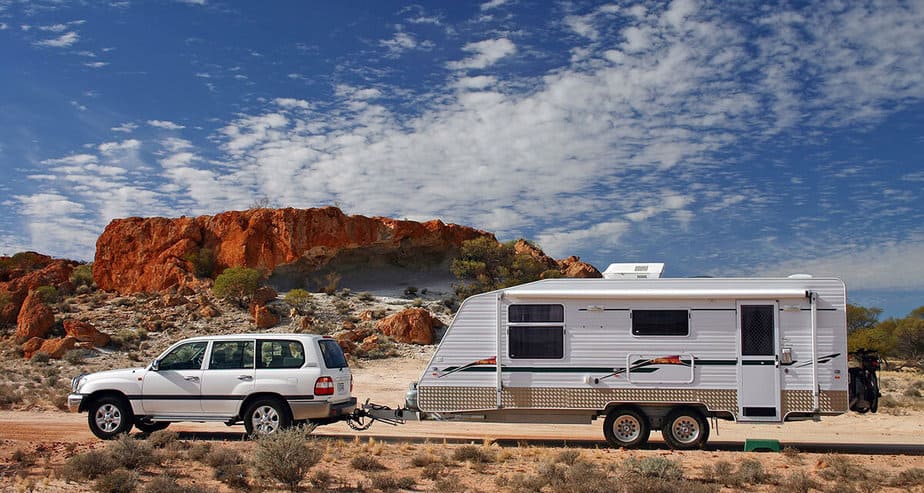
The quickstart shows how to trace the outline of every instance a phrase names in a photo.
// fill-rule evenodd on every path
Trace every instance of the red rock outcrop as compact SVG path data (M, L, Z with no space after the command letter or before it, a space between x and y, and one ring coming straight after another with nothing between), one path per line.
M434 328L444 326L441 321L432 316L430 312L422 308L410 308L378 321L376 329L400 342L419 344L433 344L434 336Z
M252 309L252 313L255 325L261 329L265 329L270 328L276 325L280 322L280 318L268 308L263 305L255 305Z
M23 252L10 257L0 257L0 324L11 324L16 322L21 308L29 292L41 286L52 286L61 291L68 292L74 288L69 279L73 269L78 263L70 260L56 259L33 252Z
M26 298L18 315L17 322L17 327L15 337L17 343L23 343L35 337L44 338L50 329L54 326L55 320L53 312L44 302L38 291L31 291Z
M110 336L97 330L92 324L86 322L70 319L62 321L66 335L74 338L79 342L89 342L95 347L102 347L110 342Z
M561 273L562 277L575 278L601 278L602 274L592 265L581 261L579 257L573 256L560 260L555 260L548 256L540 249L520 238L514 245L514 250L516 254L525 254L531 256L545 266L547 270L557 270Z
M51 359L59 359L63 357L66 352L76 347L78 343L77 339L73 337L46 339L35 337L24 343L22 348L25 359L30 359L37 353L47 353Z
M113 220L98 239L94 268L94 278L100 289L117 291L122 294L160 291L193 283L193 263L187 260L205 247L214 253L215 273L232 266L244 266L270 273L279 266L296 263L304 268L319 269L342 253L364 251L410 259L421 253L445 253L458 249L462 242L481 236L494 237L490 233L437 220L425 222L404 221L381 217L350 216L333 207L310 209L258 209L226 212L212 216L165 218L130 218Z

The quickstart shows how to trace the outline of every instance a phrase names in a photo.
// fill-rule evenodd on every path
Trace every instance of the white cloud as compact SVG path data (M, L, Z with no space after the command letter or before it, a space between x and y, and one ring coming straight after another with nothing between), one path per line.
M0 30L7 30L9 28L8 24L4 23L0 23Z
M88 62L83 64L86 66L92 68L101 68L106 66L110 64L107 62L96 61L98 62Z
M623 237L630 229L630 225L622 221L609 221L571 230L553 230L539 235L538 240L540 245L547 254L559 257L565 256L586 244L593 244L599 247L612 247L618 245Z
M399 55L403 52L409 50L414 49L418 47L418 43L414 36L408 33L399 31L390 39L379 41L379 45L386 48L389 52L389 54L395 56Z
M68 29L68 25L64 24L56 24L52 25L44 26L39 26L39 29L43 31L59 33L64 31Z
M170 130L180 130L185 128L185 126L177 124L173 122L164 120L148 120L147 123L150 126L163 129Z
M292 109L311 109L311 104L305 100L301 100L293 98L277 98L273 100L275 104L283 108Z
M76 43L79 39L79 34L75 32L68 32L56 38L48 39L35 42L36 45L45 47L64 48L69 47Z
M112 154L125 151L133 151L139 149L141 145L140 141L136 139L128 139L120 142L109 142L103 143L98 146L99 151L104 154Z
M515 44L508 39L504 38L494 39L471 43L464 46L462 50L475 54L461 61L450 62L448 66L453 69L483 69L494 64L503 58L514 54L517 50Z
M480 5L480 8L482 11L494 9L506 4L511 0L490 0Z
M127 122L113 128L109 129L115 132L130 133L137 129L139 125L129 122Z
M808 258L785 261L775 265L762 268L758 273L770 276L781 276L796 273L809 273L819 277L826 276L837 276L845 280L849 289L868 290L901 290L924 289L924 245L924 235L919 235L900 242L889 242L882 244L875 244L845 252L831 254L827 252Z

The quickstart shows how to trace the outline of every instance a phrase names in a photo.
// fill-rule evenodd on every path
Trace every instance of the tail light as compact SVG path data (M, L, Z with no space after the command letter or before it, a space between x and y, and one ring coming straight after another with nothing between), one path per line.
M331 377L324 376L317 379L314 388L314 395L334 395L334 385L333 381Z

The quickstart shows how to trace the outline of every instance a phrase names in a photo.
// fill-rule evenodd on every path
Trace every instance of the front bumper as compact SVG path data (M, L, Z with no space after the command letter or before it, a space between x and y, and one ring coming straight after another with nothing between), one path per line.
M73 393L68 395L67 399L68 407L71 412L78 412L80 411L84 396L85 395Z
M337 403L300 399L292 399L288 401L292 414L293 419L297 421L301 420L331 418L345 417L350 415L356 407L357 399L354 397L342 402Z

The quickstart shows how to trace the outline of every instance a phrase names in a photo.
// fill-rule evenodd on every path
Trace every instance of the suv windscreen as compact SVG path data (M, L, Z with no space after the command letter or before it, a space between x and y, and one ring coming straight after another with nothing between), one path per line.
M329 339L319 339L319 345L325 365L329 369L349 367L342 350L336 341Z
M303 366L305 362L305 354L303 345L299 341L293 340L261 340L257 342L258 348L257 368L265 369L268 368L299 368Z

